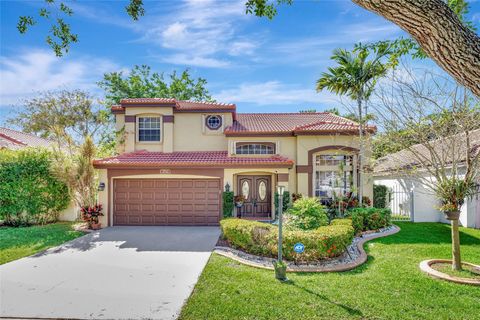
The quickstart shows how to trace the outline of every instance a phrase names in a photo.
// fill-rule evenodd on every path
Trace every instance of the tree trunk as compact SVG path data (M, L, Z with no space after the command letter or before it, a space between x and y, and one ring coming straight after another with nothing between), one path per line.
M453 219L455 220L451 220L451 225L452 247L452 269L455 270L460 270L462 269L460 252L459 227L459 220L457 219Z
M428 56L434 60L441 68L447 72L459 83L470 89L475 95L480 97L480 37L471 30L465 27L453 11L441 0L351 0L355 3L364 8L380 15L396 24L412 36L418 43Z
M358 170L359 188L358 192L359 204L362 205L363 203L363 161L364 155L363 132L363 124L362 105L362 101L361 97L357 99L359 118L359 149Z

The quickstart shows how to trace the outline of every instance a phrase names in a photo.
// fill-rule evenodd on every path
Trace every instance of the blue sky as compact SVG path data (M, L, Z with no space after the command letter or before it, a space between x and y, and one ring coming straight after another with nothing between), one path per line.
M69 21L79 40L65 57L56 58L44 41L48 26L44 23L34 27L25 35L20 35L16 28L19 15L35 15L42 3L37 1L7 1L1 0L0 73L0 124L22 99L34 96L35 92L65 88L78 88L90 91L100 99L103 94L96 84L105 72L128 70L136 64L148 64L156 71L170 72L189 68L194 76L207 79L209 92L219 101L236 103L239 112L287 112L310 108L320 110L341 105L339 98L327 92L315 93L315 82L331 63L329 59L333 49L340 47L351 49L355 43L395 38L404 33L393 24L345 0L294 1L293 6L281 6L277 17L272 20L245 14L244 1L145 1L146 15L134 23L124 12L125 1L76 1L71 4L75 14ZM478 25L480 20L480 3L476 1L471 4L471 17ZM435 69L434 64L428 60L413 61L416 66Z

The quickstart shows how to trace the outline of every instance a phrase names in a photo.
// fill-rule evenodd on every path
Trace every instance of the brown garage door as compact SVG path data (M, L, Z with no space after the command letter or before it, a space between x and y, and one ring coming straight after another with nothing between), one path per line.
M220 217L220 180L216 179L115 179L114 183L113 202L113 225L217 225Z

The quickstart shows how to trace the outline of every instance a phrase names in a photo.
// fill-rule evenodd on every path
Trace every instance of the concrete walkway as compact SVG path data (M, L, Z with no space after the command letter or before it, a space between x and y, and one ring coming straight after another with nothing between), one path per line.
M0 317L89 319L173 319L177 317L183 304L190 294L210 256L220 233L217 227L111 227L74 240L59 247L53 248L37 255L11 262L0 266Z

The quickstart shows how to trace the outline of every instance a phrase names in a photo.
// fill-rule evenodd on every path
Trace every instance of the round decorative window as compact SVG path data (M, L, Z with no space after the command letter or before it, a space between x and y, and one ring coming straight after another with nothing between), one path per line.
M209 129L214 130L216 130L220 128L222 124L222 120L221 116L217 115L210 115L206 117L206 125Z

